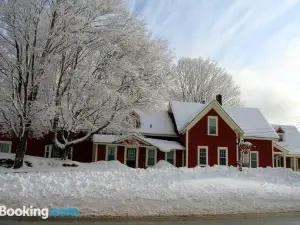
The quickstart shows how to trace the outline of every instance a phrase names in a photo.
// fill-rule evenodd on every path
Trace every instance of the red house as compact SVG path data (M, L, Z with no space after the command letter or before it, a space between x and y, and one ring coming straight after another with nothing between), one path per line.
M250 154L250 167L268 167L283 166L298 169L298 155L280 142L281 134L285 132L284 127L274 127L270 125L259 109L255 108L222 106L222 96L218 95L217 99L207 104L180 102L169 102L169 110L148 113L136 110L130 115L135 119L135 124L139 135L128 135L96 134L92 139L74 146L69 156L73 161L88 162L104 160L117 160L131 167L138 168L144 168L155 165L160 160L165 160L178 167L185 166L189 167L221 165L236 166L240 155L239 142L242 138L253 145ZM51 141L47 139L38 140L29 139L26 154L47 157L57 157L58 153L52 151ZM14 152L15 146L13 141L3 139L0 143L0 152ZM285 140L289 139L287 135Z

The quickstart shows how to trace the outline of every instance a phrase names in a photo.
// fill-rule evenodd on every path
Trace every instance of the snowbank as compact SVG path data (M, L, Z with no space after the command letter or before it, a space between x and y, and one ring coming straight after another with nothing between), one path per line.
M89 168L101 168L101 170L81 170L40 173L0 173L0 202L10 207L19 207L23 205L32 205L42 207L78 207L81 215L113 216L194 215L248 213L256 213L300 211L300 175L289 170L280 168L274 169L270 168L260 169L246 169L240 173L236 168L220 167L201 168L199 167L191 169L183 168L146 169L132 169L116 162L101 162L90 164Z
M164 169L177 168L175 167L171 164L168 162L164 160L161 160L157 162L153 167L149 167L149 169L155 168L156 169Z

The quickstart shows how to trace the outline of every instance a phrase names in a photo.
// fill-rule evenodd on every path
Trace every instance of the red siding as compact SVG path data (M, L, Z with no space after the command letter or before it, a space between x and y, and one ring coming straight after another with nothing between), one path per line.
M272 154L272 141L268 140L256 140L248 139L250 140L246 140L253 144L254 146L252 150L253 151L258 151L259 157L259 167L272 167L273 164L272 159L273 158Z
M124 146L118 146L117 149L118 147L117 152L117 160L124 164L124 160L125 148Z
M105 161L106 153L106 145L102 145L98 144L98 148L96 149L98 149L97 156L97 161Z
M146 158L146 148L144 147L139 147L139 151L138 162L138 168L145 168Z
M92 161L93 143L90 141L86 141L77 144L73 146L73 159L74 161L83 162L90 162ZM105 150L104 153L105 155Z
M182 150L178 150L174 152L176 152L176 167L182 167L183 166L182 163L182 157L183 159L182 154L183 151Z
M45 145L51 144L52 143L48 140L44 139L35 139L29 138L27 141L27 150L25 154L29 155L36 156L44 157L45 147Z
M165 152L163 152L159 150L157 150L157 162L161 160L165 160Z
M236 134L222 118L218 115L216 111L212 109L200 120L189 130L188 137L188 167L193 167L197 166L197 156L198 158L197 149L198 146L208 146L208 163L210 166L214 165L218 163L218 147L228 147L228 165L232 165L236 166L236 160L237 162L236 153ZM208 116L218 116L218 136L207 135Z
M280 150L275 147L274 148L274 152L282 152Z

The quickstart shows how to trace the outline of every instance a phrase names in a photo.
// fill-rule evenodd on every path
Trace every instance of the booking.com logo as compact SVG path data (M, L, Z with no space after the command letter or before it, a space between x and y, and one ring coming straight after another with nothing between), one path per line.
M40 217L43 219L46 219L50 217L61 217L78 216L80 211L76 208L51 208L50 210L47 208L35 208L32 206L28 207L24 206L21 208L8 208L5 206L0 206L0 216L18 216L16 217L24 216L33 217L31 216Z

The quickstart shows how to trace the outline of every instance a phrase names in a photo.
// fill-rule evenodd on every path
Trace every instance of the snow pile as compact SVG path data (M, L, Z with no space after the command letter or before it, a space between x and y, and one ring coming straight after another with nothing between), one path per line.
M149 168L162 169L168 169L177 168L175 167L171 164L168 162L164 160L161 160L157 162L153 167L149 167Z
M24 205L30 205L42 207L78 207L81 215L114 216L196 215L217 214L254 213L300 211L300 175L287 169L273 168L246 169L240 173L236 168L223 167L193 168L176 168L163 170L154 168L150 169L132 169L115 162L101 162L86 165L90 168L99 166L100 170L81 170L40 173L0 173L0 202L10 207L19 207ZM163 168L167 168L165 162L160 162Z

